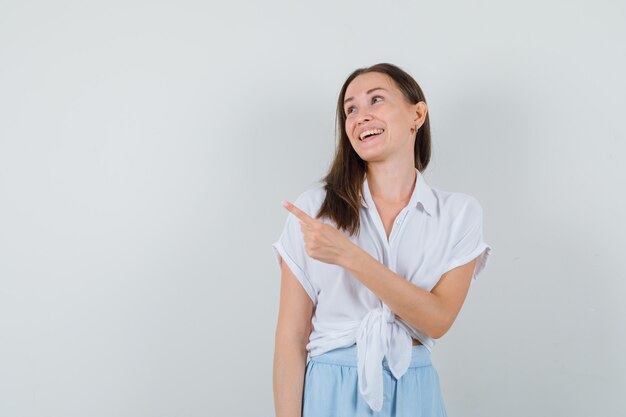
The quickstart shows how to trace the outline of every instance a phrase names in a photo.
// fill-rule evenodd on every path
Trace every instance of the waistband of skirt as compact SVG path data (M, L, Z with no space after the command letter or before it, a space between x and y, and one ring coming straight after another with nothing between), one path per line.
M353 367L357 367L357 345L355 344L348 347L337 348L321 354L320 355L312 356L309 359L314 362L330 364ZM409 368L423 367L432 365L430 352L426 346L422 345L412 345L412 356ZM384 357L382 362L383 368L389 370L388 362L386 357Z

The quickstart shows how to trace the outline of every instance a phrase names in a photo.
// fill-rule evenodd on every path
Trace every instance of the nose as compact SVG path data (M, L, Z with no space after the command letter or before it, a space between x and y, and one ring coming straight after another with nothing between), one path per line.
M363 113L360 114L357 119L357 125L360 125L367 122L371 121L371 115L368 113L363 112Z

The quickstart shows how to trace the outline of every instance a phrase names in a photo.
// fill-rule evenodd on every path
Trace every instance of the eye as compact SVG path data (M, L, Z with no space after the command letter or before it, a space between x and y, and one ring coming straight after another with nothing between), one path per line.
M375 96L373 97L372 98L372 103L376 102L376 99L380 99L382 102L383 98L382 96Z
M349 114L353 112L351 111L355 109L356 108L353 106L350 107L346 109L346 114Z

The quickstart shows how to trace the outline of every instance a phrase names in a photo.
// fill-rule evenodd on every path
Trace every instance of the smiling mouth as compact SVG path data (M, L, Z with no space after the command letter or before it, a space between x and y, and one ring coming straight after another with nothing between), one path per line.
M360 141L365 142L372 139L377 137L384 132L384 129L373 129L365 131L360 135L359 139Z

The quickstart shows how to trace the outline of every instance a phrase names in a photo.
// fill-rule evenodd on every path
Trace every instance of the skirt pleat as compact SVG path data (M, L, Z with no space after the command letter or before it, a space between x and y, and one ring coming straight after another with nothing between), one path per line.
M399 380L392 375L385 358L381 364L383 373L383 406L379 412L372 410L358 391L356 345L344 348L339 348L311 358L306 366L302 410L302 417L363 417L367 416L386 417L447 417L440 386L439 376L431 361L428 349L422 345L412 346L412 361L406 372Z

